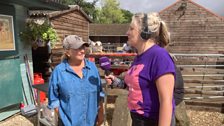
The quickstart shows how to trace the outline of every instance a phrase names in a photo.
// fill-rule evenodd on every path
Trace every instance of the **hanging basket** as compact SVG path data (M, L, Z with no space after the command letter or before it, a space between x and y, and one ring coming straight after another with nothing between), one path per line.
M35 48L46 46L50 41L50 46L53 47L58 40L58 36L55 29L52 28L49 23L45 22L41 24L38 24L31 20L26 23L26 26L23 32L20 33L20 37L22 41L26 42L27 44L31 44L32 48L37 49Z

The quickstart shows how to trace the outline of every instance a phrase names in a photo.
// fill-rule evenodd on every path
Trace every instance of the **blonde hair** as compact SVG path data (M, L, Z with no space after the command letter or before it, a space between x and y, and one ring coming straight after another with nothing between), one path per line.
M162 47L164 47L168 45L170 41L170 36L166 25L164 21L162 21L158 14L159 13L152 12L154 13L148 13L147 15L147 19L146 23L148 27L148 30L151 31L152 34L150 39L154 39L156 43L157 44ZM143 31L143 25L145 14L143 13L136 13L132 18L132 23L134 23L134 22L139 26L139 30L142 31Z
M61 61L67 60L71 57L67 54L67 51L66 49L61 57Z

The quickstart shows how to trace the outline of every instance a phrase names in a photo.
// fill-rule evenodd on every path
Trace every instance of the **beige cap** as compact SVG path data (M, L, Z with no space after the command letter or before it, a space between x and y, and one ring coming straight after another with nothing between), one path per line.
M81 47L81 46L85 44L88 48L89 44L88 43L83 41L82 38L76 35L68 35L68 36L64 38L63 43L63 47L64 49L68 49L72 48L73 49L77 49Z

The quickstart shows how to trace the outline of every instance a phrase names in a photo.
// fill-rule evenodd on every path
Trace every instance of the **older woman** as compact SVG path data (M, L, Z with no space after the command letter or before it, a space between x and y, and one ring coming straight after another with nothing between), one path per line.
M61 124L59 121L59 125L70 126L92 126L96 125L99 106L99 100L101 89L101 83L97 68L95 64L85 59L85 48L89 43L83 42L81 38L75 35L68 35L63 41L63 46L65 51L64 53L62 62L56 66L50 78L49 87L49 108L56 109L56 111L59 111L59 119L61 120ZM102 122L102 119L99 121Z
M118 78L112 75L106 76L106 79L109 84L113 84L122 87L128 86L129 93L128 96L128 108L130 109L132 121L132 126L167 126L174 125L173 121L170 120L174 119L174 108L175 104L173 94L174 89L175 73L175 68L174 63L171 57L164 47L168 44L170 40L168 31L166 26L164 22L159 18L158 14L154 13L145 14L143 13L139 13L134 15L128 31L127 30L128 40L128 44L135 48L137 51L137 55L134 60L131 66L127 72L125 76L124 81L118 81Z

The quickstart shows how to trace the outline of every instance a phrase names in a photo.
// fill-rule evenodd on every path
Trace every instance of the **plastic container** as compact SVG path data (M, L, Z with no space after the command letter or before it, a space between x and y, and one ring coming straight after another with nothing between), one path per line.
M45 81L44 80L42 77L42 74L40 73L34 73L34 85L39 84L44 84ZM46 99L46 94L44 92L40 91L40 102L43 103Z

